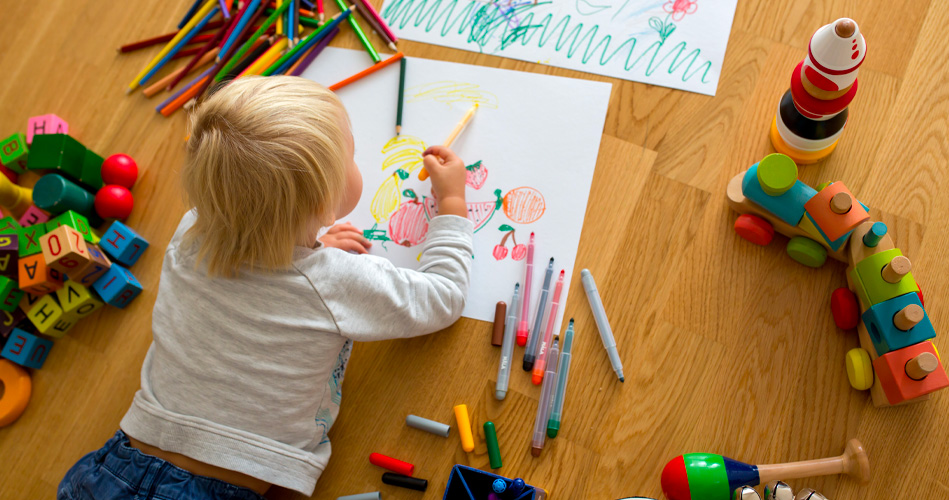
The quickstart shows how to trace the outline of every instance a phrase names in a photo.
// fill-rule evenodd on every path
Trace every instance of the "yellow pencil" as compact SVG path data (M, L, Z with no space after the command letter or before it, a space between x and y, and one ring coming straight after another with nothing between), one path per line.
M246 76L259 75L274 62L279 58L282 52L287 47L288 39L283 36L279 41L275 43L254 62L238 75L236 79Z
M164 56L168 54L171 50L184 36L188 34L195 25L199 22L218 4L218 0L208 0L201 8L198 12L194 14L187 24L181 29L177 33L157 55L139 73L128 86L126 93L130 93L139 87L139 82Z
M476 112L479 107L479 103L475 103L468 111L461 121L456 126L444 143L444 147L449 147L465 128ZM418 178L423 181L427 179L429 175L426 169L423 167L419 174Z
M283 14L276 20L276 34L284 34L283 25ZM276 8L280 8L284 1L285 0L276 0Z

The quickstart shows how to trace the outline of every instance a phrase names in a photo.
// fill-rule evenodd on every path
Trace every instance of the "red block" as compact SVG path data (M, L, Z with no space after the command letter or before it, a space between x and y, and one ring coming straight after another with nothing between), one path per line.
M949 379L940 360L936 370L920 380L914 380L906 374L906 364L912 359L919 355L927 352L937 356L932 342L927 341L887 353L873 361L874 372L890 404L894 405L911 400L949 386Z

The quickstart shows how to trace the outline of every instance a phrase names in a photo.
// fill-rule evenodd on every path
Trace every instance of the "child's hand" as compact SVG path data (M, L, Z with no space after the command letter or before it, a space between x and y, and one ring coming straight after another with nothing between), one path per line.
M365 254L372 245L370 241L364 237L362 233L349 222L333 226L319 239L324 246L336 248L346 251L351 251L360 254Z
M467 217L467 209L465 201L465 192L466 172L464 162L449 148L442 146L431 146L423 154L423 163L431 178L433 192L437 201L439 214Z

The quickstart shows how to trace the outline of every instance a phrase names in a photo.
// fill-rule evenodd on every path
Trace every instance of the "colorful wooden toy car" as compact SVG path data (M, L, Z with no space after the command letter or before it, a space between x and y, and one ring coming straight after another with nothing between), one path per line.
M852 386L860 390L870 389L873 402L878 408L928 399L930 393L949 386L949 381L932 341L936 333L924 307L923 297L911 271L911 262L895 246L884 223L871 221L866 206L859 202L841 182L827 183L815 190L797 179L797 165L784 154L771 154L731 180L727 188L727 197L730 207L740 214L734 225L735 230L743 239L765 246L772 241L775 231L788 237L787 252L794 260L811 267L821 267L829 256L846 264L848 287L835 290L831 297L831 307L836 324L843 329L858 329L861 347L847 353L846 362L848 377Z

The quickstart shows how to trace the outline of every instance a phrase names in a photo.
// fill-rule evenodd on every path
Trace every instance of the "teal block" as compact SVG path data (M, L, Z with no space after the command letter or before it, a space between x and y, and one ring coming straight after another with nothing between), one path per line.
M133 274L128 270L117 264L113 263L109 270L100 277L93 285L94 290L97 292L104 302L115 307L123 308L142 292L142 286Z
M94 195L90 192L60 175L50 173L44 176L38 180L33 189L33 201L36 206L52 214L57 215L72 210L79 214L89 218L95 215L94 204ZM46 136L37 136L37 140Z
M770 196L761 189L757 176L758 163L750 167L743 177L742 186L743 195L792 227L798 225L805 212L804 204L817 194L817 191L799 180L786 192L778 196Z
M28 164L28 170L55 170L74 179L79 179L81 175L86 149L80 142L65 134L41 134L33 137Z
M41 368L51 349L53 342L39 337L23 330L19 328L14 328L10 334L9 337L0 354L3 357L25 367L37 369Z
M886 353L897 350L934 338L936 334L933 326L924 308L924 319L908 331L901 331L893 325L893 318L899 311L908 306L913 304L923 307L917 293L908 293L903 295L875 304L865 311L862 316L877 354L881 356Z
M100 246L114 261L118 262L127 267L131 267L148 247L149 243L137 233L126 225L119 221L114 221L106 231L100 241Z

